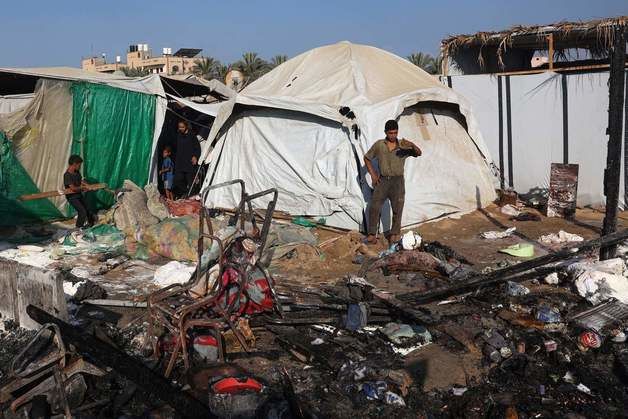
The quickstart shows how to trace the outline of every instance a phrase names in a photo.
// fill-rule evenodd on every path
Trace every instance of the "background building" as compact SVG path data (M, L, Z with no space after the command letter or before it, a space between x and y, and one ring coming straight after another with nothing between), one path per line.
M182 48L172 54L172 48L163 48L161 55L155 56L147 44L135 44L130 46L126 56L126 63L123 63L120 56L116 56L114 63L107 63L105 57L89 57L82 60L82 69L87 71L109 73L120 70L124 67L145 71L149 73L170 75L179 74L187 74L191 73L197 61L200 57L196 57L203 49Z

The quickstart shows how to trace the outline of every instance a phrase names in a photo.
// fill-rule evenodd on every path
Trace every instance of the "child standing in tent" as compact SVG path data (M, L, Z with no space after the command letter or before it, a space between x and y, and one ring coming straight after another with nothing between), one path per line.
M172 191L174 176L174 164L171 158L172 150L170 146L166 146L163 151L163 160L161 169L159 173L161 174L163 182L166 198L169 200L174 200Z
M76 228L84 228L86 221L88 227L93 226L96 220L96 217L89 210L82 193L83 188L89 185L81 177L80 168L83 161L81 157L77 155L70 155L68 163L68 167L63 177L64 187L71 190L73 192L65 195L69 204L75 209L78 214L76 224Z

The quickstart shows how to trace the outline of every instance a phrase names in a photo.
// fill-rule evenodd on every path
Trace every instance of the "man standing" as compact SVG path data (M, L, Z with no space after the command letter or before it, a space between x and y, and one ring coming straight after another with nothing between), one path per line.
M68 167L63 177L64 187L71 190L73 192L65 195L68 202L76 211L78 215L75 227L80 228L84 227L86 222L88 227L94 226L95 217L89 210L82 193L83 188L87 187L88 185L82 178L80 171L80 168L83 161L81 157L77 155L70 155L68 163Z
M397 138L398 132L398 123L394 120L388 120L385 125L386 138L376 141L364 157L367 169L371 177L374 189L371 199L371 204L369 212L367 241L372 244L376 242L376 233L379 225L381 208L386 199L389 199L392 207L393 218L389 241L393 243L400 239L401 221L405 197L405 186L404 171L405 159L410 156L417 157L422 154L421 149L408 140ZM376 158L378 162L380 174L375 171L372 162Z
M174 169L174 184L176 185L180 195L186 196L193 184L196 173L198 160L200 158L201 148L198 140L189 128L187 121L181 120L178 124L177 146Z

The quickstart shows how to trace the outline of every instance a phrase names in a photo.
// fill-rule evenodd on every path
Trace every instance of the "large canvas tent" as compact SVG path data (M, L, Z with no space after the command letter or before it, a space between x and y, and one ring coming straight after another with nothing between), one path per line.
M19 195L62 189L62 176L70 154L77 154L83 157L83 176L89 181L107 183L112 190L121 187L124 180L129 179L141 186L155 179L158 160L156 149L167 108L167 95L168 91L187 89L192 94L206 93L217 87L195 81L171 81L165 84L158 75L135 79L113 75L87 72L77 69L60 67L29 69L0 69L0 91L6 112L0 113L0 225L9 225L40 220L47 220L71 215L63 197L26 202L17 201ZM95 208L106 208L114 202L114 195L108 192L100 191L88 196Z
M416 141L424 152L421 158L409 160L406 166L406 202L402 225L411 225L447 214L471 210L491 202L495 196L490 157L468 103L436 79L402 58L373 47L342 42L308 51L286 62L251 84L220 108L209 136L215 147L203 157L210 165L204 186L238 178L243 179L252 192L274 187L279 190L278 209L296 215L327 217L328 224L352 229L364 227L364 217L370 195L370 180L364 169L362 157L374 142L384 136L383 127L387 119L398 119L400 126L400 136ZM209 204L224 207L237 205L238 190L218 190L208 195ZM388 228L390 217L388 211L384 211L384 230Z

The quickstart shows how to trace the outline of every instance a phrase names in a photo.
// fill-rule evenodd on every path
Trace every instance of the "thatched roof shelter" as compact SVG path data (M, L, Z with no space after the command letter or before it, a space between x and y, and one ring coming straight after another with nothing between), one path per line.
M524 26L516 26L504 31L494 32L480 32L470 35L455 35L441 40L441 53L444 58L449 58L465 74L529 70L531 66L530 61L536 51L548 51L548 68L553 69L554 65L563 65L571 55L569 51L575 52L577 58L585 51L589 52L587 62L581 62L576 65L587 65L607 56L607 52L613 41L615 28L619 27L628 30L628 15L582 22L562 22L546 25Z

